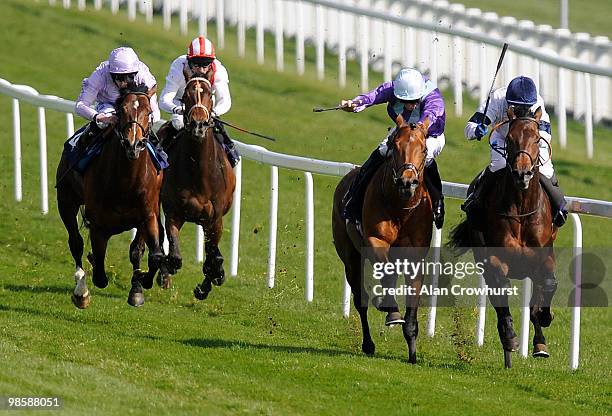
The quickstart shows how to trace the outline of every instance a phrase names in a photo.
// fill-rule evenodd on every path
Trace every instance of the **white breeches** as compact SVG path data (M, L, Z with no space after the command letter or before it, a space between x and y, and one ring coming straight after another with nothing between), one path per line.
M545 162L539 167L539 172L548 178L552 177L554 173L554 170L549 151L548 144L545 140L540 140L539 143L541 162ZM492 172L495 172L506 167L506 159L499 153L491 148L490 152L491 160L489 168ZM505 151L505 138L497 135L494 135L491 142L494 145L501 147L500 151Z
M426 163L427 165L440 154L445 145L445 137L443 133L439 136L435 137L426 137L426 146L427 150ZM380 154L384 156L387 154L387 143L390 136L395 132L396 128L392 128L382 141L378 147Z

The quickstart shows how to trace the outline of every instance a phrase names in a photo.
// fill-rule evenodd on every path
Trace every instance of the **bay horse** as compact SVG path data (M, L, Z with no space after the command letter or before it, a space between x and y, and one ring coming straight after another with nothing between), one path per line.
M87 256L93 267L92 281L97 288L105 288L108 284L104 263L108 240L112 236L136 227L138 232L130 247L130 258L133 268L132 285L127 302L133 306L140 306L144 303L143 288L151 288L154 276L164 257L160 244L160 237L163 233L159 217L159 195L164 171L158 172L146 148L151 130L150 116L152 112L150 100L156 91L156 86L147 91L146 86L138 86L129 91L123 91L116 104L118 120L118 125L107 127L101 134L105 143L99 155L93 159L82 178L70 170L66 154L62 155L57 170L56 181L58 209L69 236L68 242L76 267L74 277L76 284L72 297L73 305L83 309L90 304L90 296L82 263L84 243L78 228L77 214L80 207L84 205L83 218L89 228L92 252ZM140 263L144 250L145 240L149 250L148 261L149 273L140 271Z
M167 259L168 272L160 274L158 283L167 288L171 286L171 275L175 274L182 265L179 243L179 233L185 222L191 222L202 226L204 230L206 258L202 268L204 279L194 290L195 297L200 300L204 300L212 289L212 284L219 286L224 283L223 257L218 246L222 234L223 217L231 207L236 179L232 168L221 145L214 136L214 120L212 116L212 82L206 77L194 77L189 79L186 75L186 85L183 96L185 127L177 136L167 150L170 166L166 171L161 192L162 204L166 218L165 224L169 241L169 251Z
M480 231L466 219L451 231L449 246L456 248L459 253L465 252L472 246L475 261L484 261L484 278L487 286L495 288L510 288L509 278L520 279L531 278L534 287L530 305L530 318L534 328L533 357L548 357L549 355L542 329L550 325L553 319L550 305L557 287L557 282L554 275L555 263L553 245L558 229L553 225L550 201L540 184L539 175L540 157L538 143L543 139L539 133L539 123L542 113L541 108L526 116L517 117L511 106L507 113L509 129L506 139L505 157L507 162L506 168L498 177L495 190L485 197L484 231ZM489 295L497 315L499 336L504 352L505 367L509 369L512 365L511 352L518 350L518 343L508 302L508 295Z
M431 199L424 183L424 175L426 152L426 139L429 123L428 117L422 124L409 124L399 115L396 120L397 129L388 146L390 155L374 175L365 192L362 221L363 235L356 231L354 223L346 223L341 214L343 210L343 199L360 168L354 169L342 178L334 193L332 219L332 229L335 248L344 265L346 278L351 288L354 304L359 314L362 328L362 351L367 355L373 355L376 349L370 334L367 314L369 298L365 290L362 272L365 260L360 250L364 247L371 249L370 262L393 262L392 248L411 248L410 255L415 262L426 256L431 242L433 216ZM416 363L416 340L418 333L417 311L419 299L418 295L406 298L406 311L403 321L403 334L408 346L409 362ZM401 318L395 299L386 297L373 302L378 309L395 313ZM422 274L409 282L419 294L423 280ZM389 277L382 285L394 287L397 275Z

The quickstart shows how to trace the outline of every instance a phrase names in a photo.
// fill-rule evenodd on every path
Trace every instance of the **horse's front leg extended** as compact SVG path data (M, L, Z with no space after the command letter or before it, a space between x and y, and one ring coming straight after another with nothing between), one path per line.
M171 213L166 213L166 219L165 224L167 235L169 242L169 252L167 258L167 262L168 272L172 275L176 274L178 270L182 267L182 260L180 252L180 244L179 237L180 231L185 222L184 219Z
M375 290L375 295L372 299L373 305L379 310L387 313L385 324L388 326L398 324L402 324L405 322L399 311L399 307L395 297L390 291L396 287L397 279L398 275L394 272L389 274L385 272L382 278L381 277L378 294ZM366 239L369 251L368 256L374 267L380 267L375 265L377 263L383 267L390 261L389 251L390 247L388 242L377 237L370 236Z
M406 297L407 307L405 317L405 322L403 325L403 334L408 346L409 354L409 361L412 365L416 363L416 342L418 334L418 326L417 313L423 276L413 278L410 282L411 293Z
M151 289L153 285L153 280L155 275L164 261L164 255L161 247L158 214L151 214L147 219L144 225L144 230L146 243L149 250L148 257L148 272L142 281L142 284L145 289Z
M218 247L222 231L222 216L210 222L205 231L205 236L206 240L205 245L206 258L202 268L204 279L202 283L196 286L194 293L195 297L200 300L205 300L212 288L212 284L219 286L223 284L225 280L225 275L223 267L224 259Z

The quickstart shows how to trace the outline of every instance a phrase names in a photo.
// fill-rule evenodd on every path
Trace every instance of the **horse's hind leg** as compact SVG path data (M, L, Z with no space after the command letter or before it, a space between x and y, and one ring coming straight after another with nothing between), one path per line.
M349 256L345 263L345 274L353 295L353 303L359 315L362 328L362 350L366 355L371 356L375 354L375 345L371 337L368 319L368 308L369 298L362 281L361 276L361 268L362 264L360 254L354 250Z
M79 231L77 217L79 206L78 196L71 190L66 187L59 186L57 194L58 206L58 211L68 233L68 242L71 253L74 260L76 269L73 276L75 281L76 286L71 297L73 304L80 309L86 308L90 302L90 293L86 284L86 276L82 266L82 260L84 245L83 239Z
M93 262L93 269L92 280L95 286L99 288L105 288L108 284L108 279L105 270L105 256L107 248L108 240L110 236L97 230L93 226L90 231L90 236L92 248Z
M536 304L536 306L531 306L530 311L530 318L534 328L533 347L533 357L539 357L548 358L550 354L549 354L546 343L546 340L543 333L542 328L538 320L538 312L539 308Z
M417 314L419 298L418 293L420 293L422 282L419 278L411 281L411 287L415 288L415 296L407 296L407 307L405 315L405 322L402 327L403 331L403 334L408 346L409 356L409 363L416 364L416 344L418 333L418 325Z
M554 317L550 309L550 305L557 286L557 282L552 274L551 277L544 279L544 285L535 284L530 305L530 319L534 326L533 349L533 356L546 358L550 355L548 351L545 338L543 334L542 327L548 327L552 321Z
M170 275L174 275L182 266L182 259L180 253L180 239L179 237L180 231L185 221L181 218L170 213L166 213L166 222L165 224L169 242L169 251L166 259L167 271Z
M219 286L223 284L225 280L225 275L223 267L224 259L218 247L221 236L222 228L222 218L219 217L209 225L205 232L205 236L206 240L205 245L206 258L203 265L202 270L204 277L203 282L194 289L194 294L197 299L204 300L212 289L212 284Z
M145 246L144 237L142 231L138 228L136 235L130 245L129 256L130 254L130 259L133 269L133 273L131 281L132 286L127 301L132 306L141 306L144 302L144 297L142 289L142 284L141 282L145 273L140 269L140 265L144 252Z

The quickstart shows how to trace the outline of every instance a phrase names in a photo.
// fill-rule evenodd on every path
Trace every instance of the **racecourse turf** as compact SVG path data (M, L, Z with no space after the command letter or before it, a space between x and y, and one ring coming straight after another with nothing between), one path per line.
M184 265L171 290L147 290L145 305L137 310L126 305L130 274L127 234L112 238L106 264L111 281L104 291L90 286L93 301L87 310L77 310L71 303L73 265L66 242L66 233L55 208L54 181L49 181L50 213L40 215L39 178L36 109L22 103L23 202L15 202L13 195L11 100L1 95L0 161L6 170L0 181L2 218L0 228L0 396L60 396L65 403L61 414L462 414L604 414L612 412L610 308L583 308L580 369L568 371L569 308L556 309L556 319L546 333L552 358L544 360L514 358L514 369L504 370L492 310L488 314L485 345L480 349L473 344L474 308L439 308L435 338L425 336L427 308L421 307L417 365L409 365L401 329L384 327L384 315L370 311L371 332L378 349L374 358L360 353L361 329L354 308L348 321L341 317L342 268L333 248L330 229L331 197L338 178L315 176L315 295L311 305L304 300L304 174L281 168L276 288L266 288L268 227L269 168L249 161L244 162L239 275L213 291L207 301L195 301L191 290L201 279L201 266L194 261L195 228L188 224L182 234ZM336 62L328 55L326 81L315 81L312 48L307 49L307 75L298 77L290 55L293 44L287 40L286 73L274 71L272 37L267 37L266 65L255 64L253 33L249 32L246 58L236 56L236 38L229 28L225 48L217 53L230 72L233 107L226 120L279 138L275 143L236 133L237 139L283 152L340 161L361 162L370 153L389 124L382 106L357 115L338 113L312 114L314 105L332 105L357 93L358 68L349 62L348 88L340 91L336 85ZM151 68L161 87L170 61L183 50L195 31L192 25L189 37L163 31L159 19L149 26L140 20L129 24L123 10L117 18L107 12L67 10L31 0L7 0L0 2L3 30L0 46L0 78L32 86L44 93L75 100L82 80L116 45L131 45ZM596 127L594 160L586 161L581 124L570 123L568 150L555 149L554 160L560 180L568 194L612 200L612 131ZM453 118L450 104L446 147L438 160L443 179L466 183L487 162L488 150L483 143L467 143L461 130L475 103L469 101L463 118ZM47 111L49 172L53 176L65 136L65 115ZM583 216L586 246L603 247L610 244L611 221ZM460 220L459 201L448 200L446 231ZM572 234L570 224L559 233L558 246L570 247ZM221 249L229 260L229 225L232 217L228 214ZM214 42L215 26L208 26ZM372 73L372 85L381 77Z

